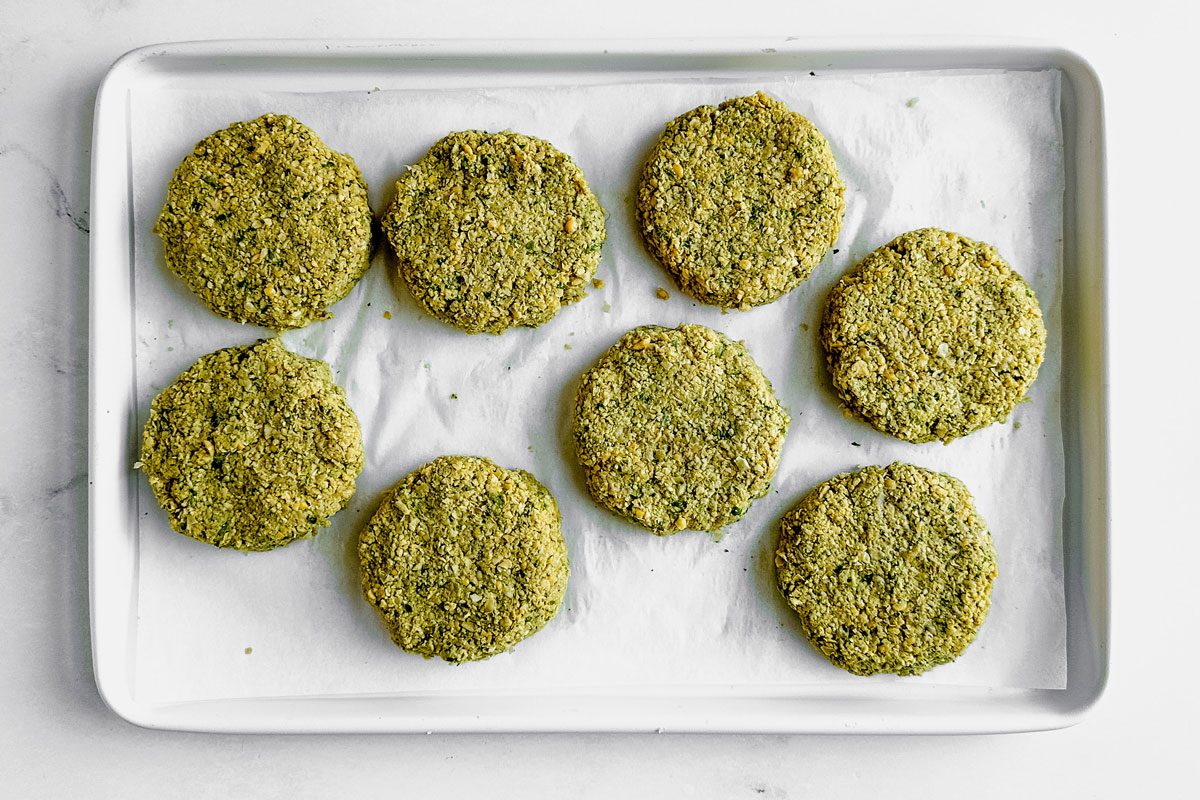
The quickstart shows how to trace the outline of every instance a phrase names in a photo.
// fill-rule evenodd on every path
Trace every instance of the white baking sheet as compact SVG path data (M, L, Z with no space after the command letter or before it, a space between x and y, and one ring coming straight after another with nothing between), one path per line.
M270 334L214 317L165 268L153 225L171 172L196 141L217 128L270 111L295 115L363 168L377 212L388 201L393 180L445 132L468 128L511 129L546 138L576 158L608 212L608 238L599 272L607 284L539 329L469 337L425 315L391 278L382 255L329 322L284 335L289 348L330 361L362 423L368 458L353 502L317 537L265 555L221 551L172 533L144 481L140 483L136 692L139 701L364 693L554 691L592 687L723 687L902 682L1057 689L1067 684L1062 551L1063 451L1060 417L1060 309L1063 166L1057 70L810 76L747 82L700 80L577 87L299 94L137 89L131 97L139 425L153 396L202 354ZM772 559L778 518L810 488L839 471L902 460L955 474L972 490L999 551L1000 572L989 617L974 645L957 661L915 678L855 678L830 665L809 646L774 586ZM904 231L933 224L991 242L1037 290L1050 333L1047 358L1036 384L1009 424L991 427L951 444L909 445L843 416L828 383L815 333L822 301L833 282L866 253ZM660 540L593 505L573 461L568 420L577 376L623 332L640 323L701 322L746 342L793 416L774 488L719 540L693 531ZM847 215L837 249L798 290L768 307L726 314L691 302L644 252L633 224L631 204L639 163L667 120L690 108L762 88L811 118L830 139L847 187ZM478 454L535 473L559 499L573 573L562 611L540 634L489 661L455 666L398 651L359 593L355 538L384 490L409 470L444 453ZM672 293L665 303L653 295L660 285Z

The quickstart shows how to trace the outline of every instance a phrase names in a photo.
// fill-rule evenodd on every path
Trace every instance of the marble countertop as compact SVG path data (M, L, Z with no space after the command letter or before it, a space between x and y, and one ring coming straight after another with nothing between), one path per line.
M806 8L802 4L753 0L711 9L620 0L576 7L560 2L320 3L271 0L254 6L234 0L195 4L123 0L7 1L0 5L0 292L7 309L0 332L0 638L0 794L16 797L322 796L390 791L474 795L793 797L838 792L843 796L971 796L1184 794L1194 774L1191 722L1200 706L1190 672L1199 650L1189 624L1197 603L1189 568L1200 560L1200 528L1186 503L1200 474L1191 455L1200 443L1194 408L1197 366L1192 325L1200 275L1187 243L1196 212L1194 187L1199 176L1189 59L1197 12L1156 0L1139 4L1011 2L980 9L947 0L922 5L922 13L884 1ZM129 49L154 42L219 38L762 36L788 31L810 35L1004 36L1041 39L1073 48L1095 64L1105 89L1109 152L1112 385L1113 607L1112 669L1107 694L1077 727L1049 733L975 737L688 736L680 735L233 736L155 732L124 723L103 705L92 678L87 596L87 429L89 173L92 114L96 88L111 62Z

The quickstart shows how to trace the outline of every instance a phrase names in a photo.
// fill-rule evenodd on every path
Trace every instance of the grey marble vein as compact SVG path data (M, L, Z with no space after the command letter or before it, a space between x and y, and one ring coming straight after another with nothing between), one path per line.
M0 158L15 154L24 158L34 165L44 173L48 182L49 197L52 210L57 218L68 221L76 230L86 235L90 234L90 230L87 211L78 212L74 210L61 182L50 168L39 158L20 145L0 145Z

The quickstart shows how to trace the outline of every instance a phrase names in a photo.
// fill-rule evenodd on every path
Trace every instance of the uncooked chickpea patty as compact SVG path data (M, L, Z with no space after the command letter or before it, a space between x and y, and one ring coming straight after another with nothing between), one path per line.
M826 304L820 334L835 389L849 408L879 430L911 442L950 441L1008 417L1036 378L1044 356L1047 334L1036 296L1024 279L1009 267L992 246L946 231L927 227L904 234L870 254L834 286Z
M894 673L911 676L956 659L974 639L989 610L991 589L997 573L996 558L990 535L965 486L954 477L896 462L887 468L873 466L832 478L813 489L783 519L775 561L778 585L786 601L797 613L806 636L833 663L854 674Z
M382 218L383 228L399 260L399 272L415 298L431 314L469 333L489 332L498 334L513 326L537 327L554 317L563 306L581 300L599 262L605 235L604 212L574 161L544 140L511 132L462 131L444 137L397 181L395 199Z
M288 352L277 338L252 345L226 348L202 357L153 400L142 437L141 466L174 531L214 545L252 551L269 550L314 533L351 499L364 459L360 428L341 388L334 383L327 363Z
M835 242L844 216L844 188L828 141L809 120L762 92L755 95L730 99L717 106L700 106L669 122L643 167L636 206L640 227L649 250L671 274L683 291L704 303L743 308L773 302L805 280Z
M372 234L366 183L351 157L329 149L310 128L290 116L267 114L253 120L235 123L201 140L177 168L167 188L167 199L154 230L162 237L167 266L189 286L210 309L221 316L278 330L296 328L331 316L326 307L346 296L368 268Z
M771 384L743 345L705 326L686 324L674 329L652 326L639 327L625 334L583 375L576 399L574 431L577 453L590 494L599 504L661 536L685 529L713 531L743 517L754 499L766 493L778 463L790 418L775 397Z
M479 660L501 653L540 630L558 612L567 586L569 565L557 504L550 492L527 471L503 469L484 457L448 456L435 459L406 476L388 492L375 515L360 535L359 548L364 596L380 613L393 641L404 650L453 662Z

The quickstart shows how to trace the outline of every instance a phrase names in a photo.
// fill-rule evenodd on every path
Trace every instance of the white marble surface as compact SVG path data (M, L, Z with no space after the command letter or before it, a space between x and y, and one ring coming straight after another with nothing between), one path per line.
M1004 3L976 11L964 3L862 3L852 12L833 4L814 10L794 2L742 2L709 10L617 0L573 8L561 2L329 3L276 0L255 5L232 0L192 5L131 0L49 3L32 0L0 0L0 295L7 311L0 325L0 647L0 795L16 797L126 797L331 796L405 789L468 796L630 796L795 797L839 791L843 796L952 796L970 785L973 797L1183 795L1194 788L1193 719L1200 709L1191 668L1197 658L1193 565L1200 561L1200 528L1188 503L1200 474L1192 455L1200 445L1195 408L1197 358L1193 325L1200 270L1189 250L1198 175L1191 67L1197 16L1179 3ZM151 732L134 727L111 715L96 693L91 671L86 592L86 432L88 177L92 106L97 85L109 64L129 48L158 41L235 37L771 35L786 31L811 35L1005 35L1048 39L1079 50L1096 65L1105 88L1109 122L1113 361L1114 597L1112 670L1107 694L1081 725L1061 732L998 737L446 736L415 737L221 736Z

